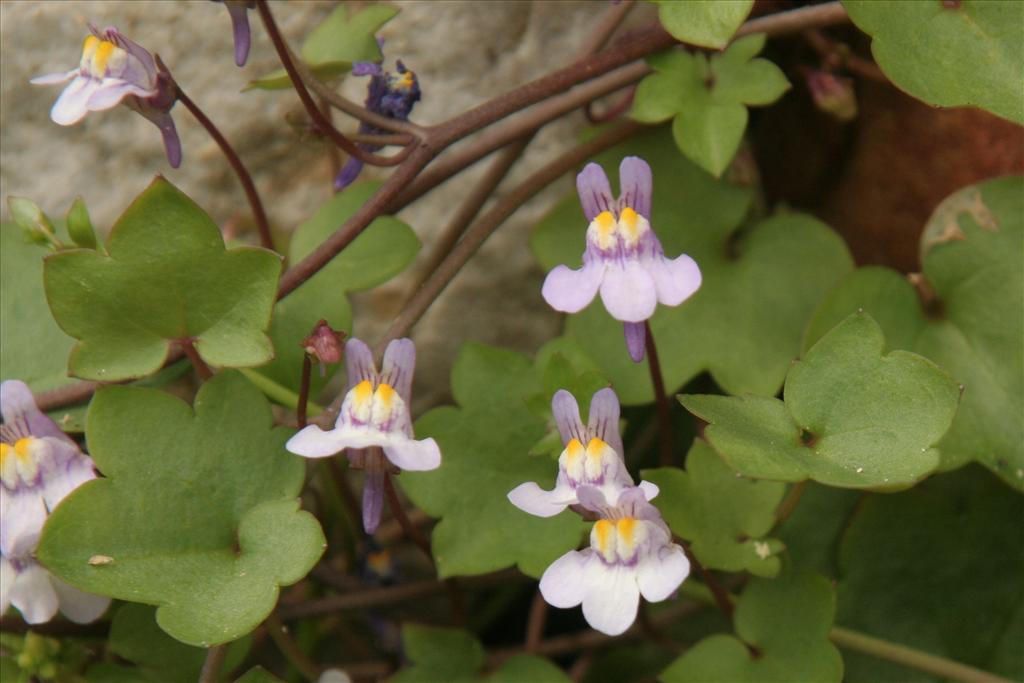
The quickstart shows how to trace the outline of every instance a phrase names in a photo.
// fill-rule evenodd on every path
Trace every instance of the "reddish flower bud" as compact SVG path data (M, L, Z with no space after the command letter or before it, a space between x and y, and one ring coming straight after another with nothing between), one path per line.
M344 332L332 330L325 319L321 319L312 330L311 334L302 341L301 345L308 354L318 361L325 364L334 364L340 362L344 353L343 344L346 336Z

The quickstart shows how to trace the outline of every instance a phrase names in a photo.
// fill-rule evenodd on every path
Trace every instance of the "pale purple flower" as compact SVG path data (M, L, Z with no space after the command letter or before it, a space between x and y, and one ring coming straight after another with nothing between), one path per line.
M552 411L565 448L559 458L559 469L554 490L545 491L534 482L523 483L508 493L508 498L513 505L530 514L542 517L551 517L580 502L577 493L580 487L595 487L611 498L616 499L621 489L635 485L623 462L623 446L619 430L620 404L613 390L607 387L595 393L591 400L587 426L583 425L576 400L570 392L560 389L552 398ZM658 487L649 482L641 482L640 486L650 500L658 494Z
M649 503L640 487L624 488L612 502L596 487L580 487L579 498L584 507L601 515L590 533L590 547L582 551L569 551L553 563L542 575L539 588L545 600L554 607L569 608L582 604L584 617L592 628L612 636L625 632L636 619L641 595L650 602L660 602L673 594L689 573L690 565L681 546L673 543L671 533L657 509Z
M47 517L63 498L80 485L95 478L91 459L47 417L38 410L30 390L22 381L8 380L0 384L0 411L4 419L0 429L0 615L13 603L29 624L43 623L51 619L59 608L72 621L83 623L96 620L106 609L111 600L78 591L52 576L34 560L33 555Z
M556 310L573 314L586 307L598 292L610 316L625 323L625 336L631 357L638 362L643 358L645 333L643 323L652 316L658 303L670 306L679 305L697 291L701 283L701 273L693 259L684 254L672 259L667 259L650 223L653 180L649 164L637 157L625 157L619 169L621 191L618 199L613 198L607 176L599 165L590 162L577 177L577 188L585 217L589 221L582 267L576 271L560 264L548 274L542 289L543 298Z
M43 85L69 82L51 109L51 117L54 122L66 126L78 123L91 111L104 111L122 103L151 121L160 129L170 166L177 168L181 162L181 145L170 111L176 101L175 89L169 75L159 70L152 55L146 50L123 35L116 28L108 27L102 33L90 25L91 34L85 38L79 67L69 71L41 76L31 80L32 84Z
M363 499L363 518L365 531L372 533L379 524L387 462L403 470L420 471L436 469L441 463L441 451L434 439L414 440L409 406L415 361L415 347L410 339L393 340L386 349L381 371L377 371L371 352L364 342L353 338L346 343L345 356L348 377L346 394L333 430L325 431L315 425L308 426L288 440L286 447L290 452L310 458L327 457L347 449L352 465L366 470Z

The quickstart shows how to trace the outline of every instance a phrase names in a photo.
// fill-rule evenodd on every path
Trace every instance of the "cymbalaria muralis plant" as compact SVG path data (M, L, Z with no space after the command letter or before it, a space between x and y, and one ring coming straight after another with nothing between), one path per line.
M65 86L50 109L3 119L6 128L59 131L63 159L73 158L89 133L123 125L121 103L158 126L174 176L140 179L120 169L152 141L119 132L103 183L132 196L113 225L93 224L85 191L59 219L46 214L68 188L29 198L17 187L36 166L12 172L0 253L0 678L13 681L648 681L707 683L1019 680L1024 553L1024 156L1024 4L978 0L846 0L813 4L655 1L542 6L543 16L572 18L572 27L529 20L523 40L477 34L483 12L534 12L521 5L339 3L301 36L285 2L249 1L156 6L121 17L119 3L92 7L136 37L84 24L82 49L53 50L43 68L79 59L77 68L30 80ZM233 99L232 116L292 142L297 160L323 147L326 162L297 171L233 142L192 96L186 64L216 54L200 71ZM539 203L575 178L576 192L549 207L528 236L535 266L512 277L514 239L479 260L479 247L523 205ZM232 216L204 208L175 185L221 163L218 149L247 200ZM175 40L219 38L215 51L146 42L147 22L174 16ZM522 59L557 36L538 79L513 83L505 57ZM428 311L465 266L488 292ZM278 218L283 192L324 199L295 227ZM16 29L11 4L4 5L4 52L55 15L51 8ZM420 198L449 183L451 219L437 228ZM277 66L237 94L224 91L218 73ZM486 52L492 68L485 82L468 75L467 46ZM410 271L400 286L351 303L349 297ZM575 120L581 141L553 138L548 124ZM439 124L421 121L455 101L470 105ZM8 78L4 94L30 102L34 88ZM278 121L271 100L300 111ZM483 85L505 89L490 101L476 95ZM340 94L366 86L363 106ZM406 21L426 7L437 22ZM196 146L192 122L214 143ZM183 158L177 125L194 151ZM466 172L493 153L483 174ZM452 370L437 387L437 363Z

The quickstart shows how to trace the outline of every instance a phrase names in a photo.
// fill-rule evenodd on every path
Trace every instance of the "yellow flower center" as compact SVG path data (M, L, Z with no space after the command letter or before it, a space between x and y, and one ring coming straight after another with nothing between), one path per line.
M6 443L0 443L0 478L5 486L9 489L14 489L21 481L32 483L38 476L37 452L42 443L32 437L26 437L17 440L13 445Z
M121 68L127 60L127 52L110 41L102 40L94 35L88 35L84 42L80 67L96 78L104 78L108 73L108 67Z

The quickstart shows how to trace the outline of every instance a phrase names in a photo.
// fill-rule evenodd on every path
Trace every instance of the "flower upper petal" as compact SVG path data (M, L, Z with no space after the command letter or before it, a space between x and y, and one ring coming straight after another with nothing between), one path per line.
M561 389L555 393L552 399L552 412L563 443L566 444L574 438L584 444L588 440L580 417L578 405L574 396L568 391Z
M627 260L622 263L609 264L606 270L600 288L603 303L613 318L625 322L641 322L651 317L657 305L657 296L654 282L649 272L635 260Z
M74 443L54 422L37 408L32 392L26 384L19 380L6 380L0 384L0 410L5 424L14 423L22 423L28 432L21 436L54 437L70 444Z
M620 565L606 565L596 560L589 568L587 592L583 600L583 615L592 628L608 635L614 636L625 632L636 620L640 595L636 580L636 574L633 568Z
M647 261L646 266L654 281L658 300L664 305L675 306L680 304L694 294L701 287L702 276L699 268L695 261L685 253L672 260L657 256Z
M48 572L35 562L31 563L17 574L10 591L10 601L21 613L25 621L30 624L44 623L50 620L55 614L58 608L58 598L50 579Z
M624 457L624 448L619 430L620 404L615 393L609 386L596 392L591 399L588 418L588 431L590 435L598 438L609 444L616 452L620 458Z
M623 158L619 170L620 185L619 210L628 206L649 221L651 217L651 207L653 180L651 168L646 162L638 157L632 156Z
M81 624L92 622L102 616L109 606L111 601L108 597L95 595L81 591L65 583L56 577L51 575L50 580L58 598L60 610L70 621Z
M383 358L380 381L390 385L398 394L407 405L411 402L411 391L416 359L415 345L411 339L404 338L394 340L389 343Z
M656 553L646 556L639 563L636 578L639 589L645 599L651 602L661 601L669 597L679 586L689 574L690 564L681 547L675 543L661 548Z
M586 593L586 586L584 580L585 567L589 555L573 550L564 554L547 568L540 579L539 588L546 602L555 607L564 608L574 607L582 602Z
M586 263L579 270L573 270L564 265L556 266L546 277L542 287L542 297L556 310L567 313L575 313L586 307L593 299L601 285L606 270L604 264L595 260Z
M592 221L597 215L604 211L612 211L615 207L615 202L611 192L609 181L602 167L595 163L588 163L581 172L577 175L576 184L584 214L588 222Z
M347 382L346 391L366 380L376 383L378 376L372 353L368 346L362 340L351 338L346 342L345 351L345 359L347 375Z

